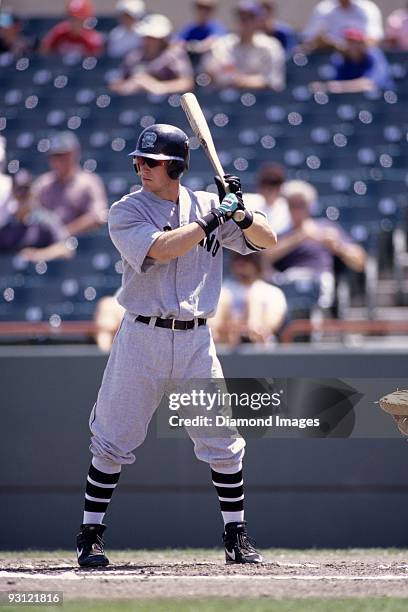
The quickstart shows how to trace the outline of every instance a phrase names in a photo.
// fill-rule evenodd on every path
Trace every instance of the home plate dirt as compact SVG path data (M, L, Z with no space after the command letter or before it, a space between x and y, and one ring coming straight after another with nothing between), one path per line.
M30 552L22 553L0 553L0 591L34 590L63 591L65 601L79 599L175 598L242 597L271 597L279 599L312 597L331 598L354 597L408 597L408 550L367 550L325 551L292 551L272 550L264 551L266 562L258 566L225 566L221 551L135 551L113 552L109 554L111 564L108 568L88 570L78 568L71 553Z

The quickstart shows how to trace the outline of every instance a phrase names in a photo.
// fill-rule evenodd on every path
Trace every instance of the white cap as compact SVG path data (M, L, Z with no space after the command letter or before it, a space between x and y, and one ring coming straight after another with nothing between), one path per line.
M171 34L173 30L173 26L170 20L165 16L161 14L152 14L145 17L142 22L138 26L137 31L141 37L150 37L160 39L166 38Z
M116 9L118 13L125 13L135 18L141 18L145 13L145 3L141 0L119 0L116 5Z

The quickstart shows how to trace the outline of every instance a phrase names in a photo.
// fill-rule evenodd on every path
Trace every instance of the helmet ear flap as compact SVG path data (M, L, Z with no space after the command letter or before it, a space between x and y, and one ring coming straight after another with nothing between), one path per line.
M170 160L167 164L167 172L169 177L173 180L177 180L183 173L185 169L185 163L178 160Z
M133 159L133 165L135 173L139 176L140 174L140 169L135 156Z

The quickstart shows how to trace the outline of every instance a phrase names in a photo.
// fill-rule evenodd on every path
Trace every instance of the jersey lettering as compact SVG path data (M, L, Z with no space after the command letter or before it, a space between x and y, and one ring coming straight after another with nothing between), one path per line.
M206 238L201 241L200 241L199 245L207 249L208 253L209 251L213 257L215 257L220 247L220 243L218 239L216 239L214 234L210 235L212 236Z

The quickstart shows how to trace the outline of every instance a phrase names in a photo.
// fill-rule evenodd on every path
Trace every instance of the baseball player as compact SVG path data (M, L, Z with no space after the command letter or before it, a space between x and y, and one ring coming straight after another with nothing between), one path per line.
M189 144L187 135L175 126L157 124L143 130L131 155L136 172L141 176L142 188L125 196L110 208L109 227L111 239L122 256L124 269L118 300L125 310L121 326L115 338L96 402L90 416L92 461L87 478L83 522L76 540L79 566L106 566L109 562L104 551L103 534L106 528L102 521L119 478L122 465L134 463L134 452L145 440L149 423L164 394L166 380L181 380L222 378L223 374L206 320L215 313L221 288L223 247L246 254L273 246L277 238L262 214L252 213L245 209L238 177L225 176L231 191L227 196L220 178L216 177L220 200L212 193L194 192L180 184L180 178L189 165ZM214 485L218 494L224 523L223 538L227 563L261 563L262 558L248 537L244 515L244 499L242 469L245 442L242 437L221 436L204 438L186 428L193 441L196 457L209 464ZM244 219L238 223L232 219L237 209L245 210Z

